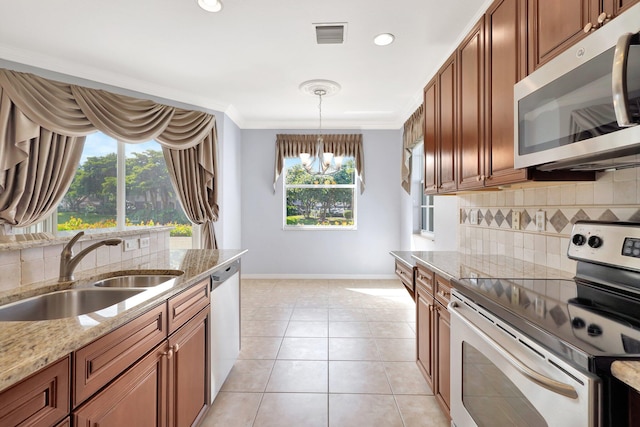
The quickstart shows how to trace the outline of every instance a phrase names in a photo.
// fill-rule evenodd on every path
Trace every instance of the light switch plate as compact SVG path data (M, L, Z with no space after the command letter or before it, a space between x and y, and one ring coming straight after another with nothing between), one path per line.
M137 239L125 239L124 242L123 248L124 252L130 251L134 250L138 248L137 241Z
M536 212L536 217L535 215L536 221L536 230L539 231L545 231L546 227L546 212L542 210L540 210Z
M144 237L146 238L140 238L139 241L139 247L141 248L145 248L149 247L150 243L150 241L149 237Z

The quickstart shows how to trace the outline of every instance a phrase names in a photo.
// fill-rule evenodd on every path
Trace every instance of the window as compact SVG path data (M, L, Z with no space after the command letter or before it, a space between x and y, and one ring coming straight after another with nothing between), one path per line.
M413 219L413 225L414 233L432 237L434 232L434 195L424 195L424 156L423 145L422 143L413 148L412 155L412 169L411 174L412 178L411 189L411 193L413 201L414 212Z
M344 157L342 169L333 175L311 175L304 168L298 158L285 158L284 196L284 229L356 229L356 175L355 162L352 157Z
M175 227L171 232L171 248L191 248L192 225L185 215L175 194L168 174L161 147L155 140L139 144L125 144L97 131L87 136L79 167L67 193L59 205L57 211L57 230L77 230L114 228L121 229L127 226L144 226L169 225Z

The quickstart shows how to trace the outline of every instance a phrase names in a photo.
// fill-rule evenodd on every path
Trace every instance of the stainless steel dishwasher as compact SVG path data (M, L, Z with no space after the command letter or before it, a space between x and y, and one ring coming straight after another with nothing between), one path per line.
M210 341L211 369L211 401L212 404L238 357L240 349L240 259L227 265L211 274Z

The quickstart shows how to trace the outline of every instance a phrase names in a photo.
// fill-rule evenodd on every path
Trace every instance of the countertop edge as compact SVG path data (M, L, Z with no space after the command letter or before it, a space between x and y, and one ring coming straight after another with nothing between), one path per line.
M640 361L630 361L620 360L612 362L611 369L613 376L640 393Z

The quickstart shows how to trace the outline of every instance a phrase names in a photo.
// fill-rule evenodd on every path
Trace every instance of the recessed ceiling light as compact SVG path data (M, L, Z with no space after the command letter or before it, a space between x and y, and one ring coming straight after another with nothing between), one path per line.
M393 34L389 33L384 33L377 35L374 39L374 43L379 46L385 46L390 44L393 43L393 42L395 38Z
M221 0L197 0L198 5L204 10L210 12L218 12L222 10L223 5Z

